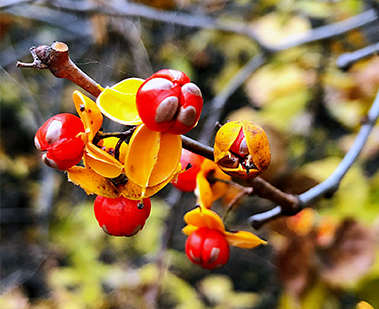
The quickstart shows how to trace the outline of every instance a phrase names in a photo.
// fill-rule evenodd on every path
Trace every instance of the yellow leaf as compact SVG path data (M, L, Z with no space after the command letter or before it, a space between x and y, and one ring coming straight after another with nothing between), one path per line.
M265 245L268 243L257 236L249 232L244 231L232 232L227 232L226 230L225 235L226 239L228 243L234 246L242 248L246 248L250 249L260 245Z
M139 87L140 87L144 80L136 78L131 78L122 81L115 85L110 88L108 87L98 96L97 100L97 104L103 114L112 120L119 123L126 125L136 125L143 124L138 114L136 106L136 94Z
M68 180L79 186L85 190L87 194L95 194L111 198L115 198L119 196L117 189L110 180L101 176L94 171L93 170L78 166L74 166L68 170Z

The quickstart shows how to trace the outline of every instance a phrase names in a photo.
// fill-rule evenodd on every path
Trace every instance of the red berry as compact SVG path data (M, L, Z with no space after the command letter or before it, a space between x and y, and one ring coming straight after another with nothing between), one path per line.
M186 192L190 192L195 190L196 186L196 178L198 173L201 169L201 165L205 158L199 155L189 151L185 149L182 149L182 155L180 161L183 170L191 163L191 167L187 170L179 174L177 180L173 184L176 188L182 191Z
M173 134L184 134L191 130L197 123L200 117L203 105L203 101L200 89L195 84L191 83L187 75L182 72L174 70L169 70L165 69L154 74L141 85L137 93L136 98L137 109L141 119L150 130L162 132L166 131Z
M114 236L133 236L143 229L146 219L149 217L151 209L151 203L149 198L143 199L143 208L139 207L139 201L128 199L124 197L113 198L109 198L101 196L97 196L94 203L94 210L95 216L100 226L107 233Z
M206 227L201 227L190 235L186 241L185 250L188 257L192 262L201 266L207 269L211 269L218 268L226 264L229 258L230 251L229 246L224 235L220 231Z
M66 170L80 162L82 158L84 149L84 143L78 134L84 131L84 125L80 118L74 115L66 113L62 113L52 117L43 124L36 133L34 141L35 141L36 148L42 151L47 151L41 156L44 163L50 167L62 170Z

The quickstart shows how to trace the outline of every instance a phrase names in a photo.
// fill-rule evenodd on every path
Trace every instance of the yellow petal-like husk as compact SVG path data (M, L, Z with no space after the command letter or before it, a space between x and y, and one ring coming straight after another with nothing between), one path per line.
M271 155L268 138L264 130L258 125L252 122L248 121L242 120L242 124L243 132L245 136L247 145L254 164L258 167L257 175L267 169L270 163L271 159Z
M201 172L197 174L196 180L196 184L197 188L195 192L198 198L198 204L202 207L204 207L209 209L212 207L213 199L213 192L211 188L211 186L207 180L204 176L205 175Z
M110 88L108 87L99 95L96 102L102 113L109 118L114 121L126 125L136 125L143 124L138 114L136 106L136 94L139 87L140 87L144 80L136 78L131 78L122 81Z
M193 225L199 227L209 227L210 229L214 229L218 230L222 232L225 232L225 228L223 223L220 217L214 211L204 208L198 207L186 213L184 217L185 222L189 225Z
M104 177L110 178L114 178L120 175L123 169L123 165L111 155L100 149L91 143L87 143L85 151L85 164L91 168L97 173Z
M236 168L230 168L222 167L222 171L233 177L236 177L245 179L250 178L254 178L259 175L261 171L260 171L257 169L251 169L249 170L249 174L247 174L246 170L243 168L241 164Z
M361 301L357 304L356 309L373 309L375 308L365 301Z
M242 121L241 120L237 121L232 121L225 124L219 129L217 133L215 138L214 151L214 159L216 163L221 159L227 156L230 154L229 150L232 145L238 136L241 128L242 128Z
M237 232L225 232L225 236L228 243L231 245L242 248L246 248L250 249L262 244L264 245L268 243L252 233L244 231L239 231Z
M165 132L161 132L161 136L157 161L153 169L149 182L148 186L151 187L156 185L167 179L177 167L180 161L182 150L182 141L180 135L176 135Z
M155 165L157 161L160 146L161 132L151 131L144 125L140 125L135 131L129 143L129 145L125 160L124 171L127 177L136 184L144 188L149 186L149 181Z
M149 187L145 188L145 192L143 192L143 188L134 183L130 180L125 184L120 193L125 197L134 200L140 200L143 198L149 197L153 195L159 191L164 187L174 178L181 172L181 164L179 164L176 169L166 180L159 184L152 187Z
M112 149L114 151L116 146L120 139L116 137L108 137L110 138L105 138L100 140L98 144L99 147L100 145L102 149L104 146L107 152L108 152L109 149ZM128 146L129 145L125 142L122 142L120 147L119 150L119 161L123 164L124 162Z
M199 229L199 227L192 225L186 225L182 230L183 233L188 236L192 234L194 232Z
M205 159L202 164L200 172L198 174L196 179L197 183L197 188L196 192L198 199L198 203L202 206L210 209L213 202L225 194L230 184L223 182L224 181L230 181L231 177L223 172L221 170L213 161ZM223 181L217 181L211 184L207 181L207 176L209 173L213 173L213 177L217 179L223 180Z
M89 98L81 93L81 92L76 90L73 94L73 98L74 104L78 114L83 122L86 131L88 135L88 141L92 141L94 137L101 127L103 122L103 117L98 107L95 102L94 102Z
M68 170L68 180L79 186L85 190L87 194L95 194L111 198L117 198L119 195L117 189L109 179L103 177L98 174L93 170L78 166L74 166Z

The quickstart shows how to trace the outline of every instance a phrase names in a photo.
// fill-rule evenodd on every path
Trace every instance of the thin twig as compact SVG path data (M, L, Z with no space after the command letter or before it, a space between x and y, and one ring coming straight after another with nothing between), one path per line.
M151 286L145 294L145 298L147 302L152 308L156 308L157 300L162 281L164 274L168 267L168 265L165 261L166 253L171 239L176 217L178 212L174 211L182 204L184 193L173 187L166 200L167 205L170 209L169 216L166 218L164 231L162 235L161 240L160 246L155 263L158 270L158 274L156 282Z
M69 57L69 48L65 43L59 42L54 42L51 46L41 45L37 47L32 47L30 51L33 57L33 62L29 63L17 62L17 67L43 69L49 69L50 71L55 77L68 79L84 89L96 97L101 93L101 86L98 84L75 65Z
M0 9L4 9L9 7L23 3L27 3L34 2L31 0L3 0L3 1L0 5Z
M300 202L297 196L283 192L266 181L259 177L255 177L257 178L247 180L247 185L252 187L254 191L254 194L262 198L264 198L284 206L287 211L288 215L289 215L297 209ZM213 158L213 147L206 146L185 136L182 136L183 144L183 148L185 144L186 146L185 148L195 153L203 156L209 159ZM191 146L194 145L194 147Z
M365 122L362 126L355 140L353 145L346 154L343 159L339 165L329 178L323 182L300 195L299 198L303 205L306 205L318 198L327 195L331 195L335 193L338 189L341 181L347 172L351 167L357 158L364 146L378 118L379 114L379 90L377 95L365 119Z
M379 52L379 42L377 43L363 48L350 53L346 53L339 56L336 61L337 66L342 70L346 70L350 68L354 63L360 60L373 55L374 54L378 54Z
M214 161L213 148L202 144L199 142L188 137L184 135L181 136L182 140L182 144L183 148L200 155L208 159Z
M242 187L241 191L237 194L234 197L229 203L226 208L226 210L222 219L224 223L225 221L227 216L233 208L238 200L243 196L246 195L251 195L254 191L254 189L250 187Z
M94 139L95 140L99 140L112 137L120 138L125 140L127 138L133 133L136 128L136 126L130 126L126 131L120 132L108 132L106 133L98 131ZM95 142L92 143L96 144Z
M99 6L90 2L64 1L55 1L52 5L56 8L63 10L82 12L91 14L96 13L102 13L111 16L135 16L163 22L170 23L195 28L212 29L245 35L256 41L264 52L278 52L304 44L315 42L335 37L368 24L378 19L375 9L371 9L354 16L338 22L310 30L303 33L290 36L284 39L281 43L271 45L264 42L253 28L247 24L242 22L230 21L223 19L216 19L206 16L197 15L174 11L167 11L155 9L142 4L127 2L122 5L110 1L107 6L103 5Z
M63 1L56 1L52 3L53 7L62 10L81 12L90 14L97 13L105 14L109 16L128 17L135 16L166 23L174 24L192 28L211 29L245 35L252 39L260 45L262 49L268 48L265 44L261 43L261 40L252 27L245 23L231 20L220 19L216 19L208 16L191 14L175 11L165 11L160 9L156 9L139 3L126 2L121 5L113 1L106 2L108 4L99 6L91 2Z
M258 54L252 58L247 64L240 69L218 95L214 97L214 98L210 104L210 110L211 112L202 130L199 140L201 143L208 144L212 136L217 123L220 119L221 114L224 106L229 97L245 82L248 77L265 63L266 57L262 54Z
M341 35L352 30L362 27L376 21L378 17L374 9L371 9L354 16L346 19L342 21L330 24L313 29L300 34L291 35L281 41L282 42L272 47L269 49L276 51L282 51L305 44L321 41L326 39L330 39Z
M354 163L365 144L379 116L379 91L367 115L365 123L362 126L355 140L353 145L346 154L337 168L328 179L298 196L298 203L288 204L284 204L278 203L279 205L267 211L253 215L249 219L249 223L255 228L259 228L264 224L276 218L283 216L294 215L301 211L305 207L315 200L325 196L330 197L337 191L344 176ZM293 195L291 196L295 197L297 196Z

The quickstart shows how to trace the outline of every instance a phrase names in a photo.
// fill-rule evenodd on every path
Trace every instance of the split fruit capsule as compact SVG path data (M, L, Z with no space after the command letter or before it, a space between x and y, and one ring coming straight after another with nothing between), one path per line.
M114 236L125 236L129 237L136 234L143 229L145 223L151 212L151 202L149 198L143 199L143 207L140 207L140 202L136 200L131 200L124 197L113 198L109 198L101 196L97 196L94 203L94 210L95 216L101 228L108 234Z
M180 161L182 168L186 168L190 164L189 169L180 173L175 181L171 183L178 189L184 192L191 192L195 190L196 186L196 181L197 175L201 169L201 166L205 158L199 155L185 149L182 149L182 153Z
M67 170L81 161L84 150L84 143L81 138L81 133L84 133L84 125L80 118L74 115L66 113L62 113L54 116L48 120L40 127L35 136L34 142L37 149L44 152L42 159L45 164L50 167L61 170Z
M268 138L263 129L258 125L249 121L240 120L238 121L231 121L222 126L216 134L214 148L214 155L215 161L222 170L227 174L234 177L245 178L254 178L267 169L271 160L271 156Z
M208 269L212 269L221 267L226 264L229 258L230 252L229 244L226 240L225 236L219 231L215 229L211 229L208 227L202 227L190 234L186 242L185 248L186 254L190 260L194 263L199 265L204 268Z
M136 102L138 113L142 121L150 130L162 132L166 131L173 134L184 134L191 130L197 123L200 117L203 105L203 99L200 89L193 83L191 83L189 77L181 71L165 69L154 74L143 83L138 90L136 97Z

